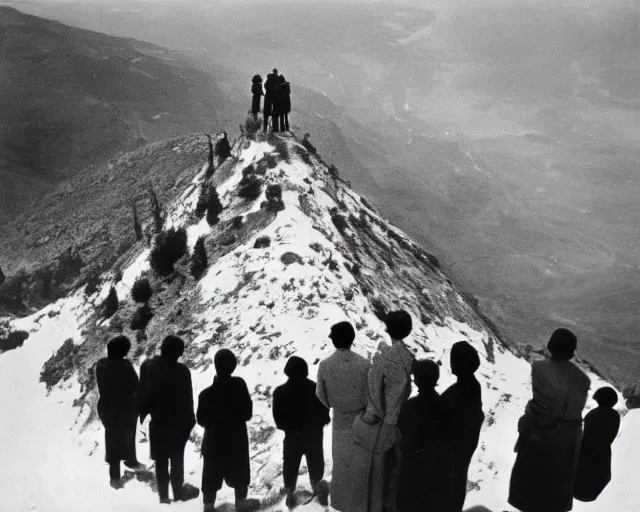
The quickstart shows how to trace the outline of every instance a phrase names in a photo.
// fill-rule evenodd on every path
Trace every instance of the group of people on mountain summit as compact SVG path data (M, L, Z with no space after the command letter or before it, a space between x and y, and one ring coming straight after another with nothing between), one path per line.
M283 75L278 75L278 70L274 68L272 72L268 74L265 82L263 91L262 77L258 74L253 77L251 90L253 97L251 112L256 120L260 111L261 97L264 96L263 117L263 130L267 131L270 118L272 122L272 131L276 132L283 131L289 131L289 121L288 116L291 111L290 84L285 79Z
M296 487L301 461L305 456L311 487L320 505L330 505L340 512L461 512L466 498L468 468L478 444L483 420L481 386L474 374L480 366L479 352L465 340L452 344L450 355L451 372L458 380L440 395L435 389L440 375L439 362L415 359L405 342L412 330L412 317L404 310L389 312L384 323L392 344L382 343L371 362L351 350L356 335L353 326L345 321L332 325L329 336L336 350L319 364L316 383L308 378L309 367L303 358L291 355L283 369L288 380L272 392L272 412L276 427L284 432L283 467L284 492L289 509L297 505ZM198 497L199 489L184 482L184 449L196 422L204 428L202 485L204 511L212 511L223 482L235 490L236 511L256 510L260 501L247 498L250 481L250 461L247 423L253 416L253 403L244 379L233 375L238 359L228 348L219 349L213 358L216 374L211 385L200 393L195 413L190 369L178 361L186 347L183 340L171 334L162 341L160 355L142 362L139 380L131 362L125 358L132 344L124 335L108 341L108 356L97 363L96 373L99 392L98 414L105 427L106 456L112 487L122 488L120 461L135 471L147 469L137 461L135 442L136 422L150 416L149 437L160 503L169 503L169 483L176 501ZM532 363L532 396L518 425L519 435L510 486L509 503L524 512L564 512L572 509L572 497L585 501L595 500L611 478L611 444L616 436L621 418L613 408L618 398L613 388L599 388L594 397L600 406L586 416L583 436L581 416L590 386L589 378L570 360L576 351L577 338L567 329L557 329L549 340L550 359ZM329 423L332 408L332 484L324 481L323 427ZM412 377L419 393L410 399Z

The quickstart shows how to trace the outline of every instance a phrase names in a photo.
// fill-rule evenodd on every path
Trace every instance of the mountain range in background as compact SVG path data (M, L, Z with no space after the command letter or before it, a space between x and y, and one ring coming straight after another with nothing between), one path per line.
M582 351L604 373L621 383L635 383L640 373L636 321L640 292L638 242L639 145L640 97L636 78L640 43L632 27L640 16L634 3L620 1L607 4L566 2L558 6L516 2L378 3L258 3L239 7L233 3L173 2L138 2L24 3L23 9L89 29L151 41L181 52L185 65L212 73L227 104L243 114L249 107L249 76L278 67L294 86L292 124L297 133L310 132L319 150L390 218L438 256L453 280L475 295L508 340L538 349L555 326L565 325L579 333Z

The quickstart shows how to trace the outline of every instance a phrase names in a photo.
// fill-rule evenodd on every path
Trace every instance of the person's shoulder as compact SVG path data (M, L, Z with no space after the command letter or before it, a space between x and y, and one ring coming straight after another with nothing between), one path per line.
M238 376L231 376L231 381L233 384L235 386L242 389L247 387L246 382L242 377Z
M211 395L213 391L213 385L211 385L207 387L199 393L199 399L205 399Z

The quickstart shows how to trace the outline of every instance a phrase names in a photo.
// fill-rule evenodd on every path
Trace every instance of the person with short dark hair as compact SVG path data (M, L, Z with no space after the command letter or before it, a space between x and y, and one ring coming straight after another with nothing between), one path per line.
M252 79L252 84L251 91L253 96L252 103L251 112L256 120L259 112L260 112L260 108L261 96L264 95L262 87L262 77L257 73Z
M582 431L582 412L587 400L591 380L584 372L569 360L574 356L577 345L577 337L567 329L557 329L552 335L547 346L552 358L533 362L531 366L532 391L533 395L518 423L519 436L515 449L517 453L511 476L509 495L509 504L525 512L564 512L572 509L573 491Z
M291 356L286 363L284 371L289 380L274 390L272 409L276 427L285 432L283 460L283 476L286 494L286 505L292 509L296 504L295 492L300 464L303 456L305 456L311 485L321 504L326 505L328 501L328 485L323 479L324 474L323 427L330 422L329 409L316 397L316 383L308 378L308 366L305 360L297 356Z
M177 360L182 356L185 347L184 340L174 335L167 335L162 343L160 355L147 360L142 364L140 372L140 422L142 423L148 414L151 418L149 432L151 457L156 463L156 475L159 498L161 503L170 503L168 491L170 481L175 501L185 501L199 496L199 489L184 483L184 450L195 421L192 383L190 370ZM169 476L169 462L172 470Z
M274 68L272 72L268 74L264 85L264 91L265 89L264 98L263 115L264 131L266 132L268 128L268 122L273 113L274 90L275 86L279 81L278 70Z
M317 377L316 397L328 408L333 408L332 453L333 462L332 479L330 487L332 509L348 512L347 503L350 490L350 479L353 472L352 462L353 456L353 437L352 426L356 416L366 408L368 395L367 378L369 366L368 360L351 350L355 337L355 331L351 323L345 321L333 324L329 336L336 350L331 356L320 362Z
M401 310L388 313L385 320L386 329L392 341L391 346L381 342L368 373L368 402L365 411L354 419L353 428L355 444L353 461L354 471L354 480L349 496L348 512L382 512L385 507L395 510L400 458L399 432L397 428L398 417L403 403L409 398L411 391L411 371L414 357L403 341L412 331L412 319L408 312Z
M601 387L595 393L593 398L598 403L598 407L589 412L584 419L584 426L573 494L574 498L584 502L591 502L596 500L611 480L611 446L618 434L620 423L620 414L612 408L618 403L618 395L612 387Z
M221 349L214 355L214 363L216 374L212 385L200 393L197 411L197 421L205 430L202 446L202 453L204 461L202 479L202 489L205 512L214 511L217 493L222 487L223 481L235 491L236 511L247 511L255 508L255 500L247 500L247 496L250 479L249 443L246 422L252 418L253 404L245 381L240 377L232 375L237 366L237 357L228 349Z
M403 404L398 420L398 426L401 436L401 462L397 506L399 512L412 512L426 510L437 512L449 512L453 505L453 453L449 439L450 431L450 417L441 397L435 390L440 374L438 363L430 360L418 360L413 365L414 382L419 390L418 396L409 399Z
M125 358L131 347L130 341L126 336L120 335L110 340L107 345L108 356L99 360L96 367L96 377L99 394L97 409L98 415L105 429L105 445L106 453L105 460L109 464L110 484L115 490L123 487L120 462L124 461L125 466L137 471L144 467L137 461L135 439L138 410L136 393L138 389L139 380L135 370L129 360Z
M457 377L457 381L442 393L441 397L450 417L449 437L452 456L453 512L462 512L466 496L468 472L472 457L478 445L481 428L484 421L484 414L482 410L481 387L474 374L480 365L480 359L475 348L465 341L453 343L450 354L451 373Z

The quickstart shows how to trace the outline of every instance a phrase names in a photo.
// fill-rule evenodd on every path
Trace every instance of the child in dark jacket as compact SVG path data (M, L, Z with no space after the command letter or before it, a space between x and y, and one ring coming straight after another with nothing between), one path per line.
M286 504L291 508L296 505L295 491L300 464L303 454L306 459L311 485L321 504L326 506L328 499L328 486L324 479L323 427L330 422L329 411L316 397L316 383L308 378L308 367L304 359L293 355L286 363L284 372L288 379L286 383L276 388L273 394L273 413L276 427L285 432L283 461L283 478L287 495Z
M205 512L214 510L217 492L221 489L223 480L235 490L236 511L252 510L256 508L255 500L246 500L250 478L249 446L246 423L252 416L252 401L245 382L242 378L231 376L237 365L236 356L229 349L221 349L215 354L214 361L216 372L213 384L200 393L196 417L198 424L205 428L205 432L202 447L204 462L202 481L202 489Z
M587 414L584 421L584 430L582 439L579 459L574 486L574 497L580 501L592 502L600 495L611 479L611 446L618 433L620 422L620 414L613 409L619 398L612 387L602 387L596 391L593 398L598 403L598 407Z

